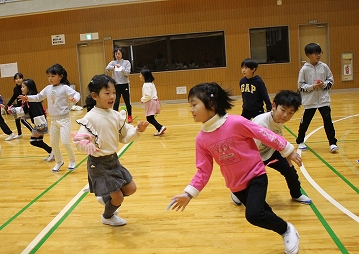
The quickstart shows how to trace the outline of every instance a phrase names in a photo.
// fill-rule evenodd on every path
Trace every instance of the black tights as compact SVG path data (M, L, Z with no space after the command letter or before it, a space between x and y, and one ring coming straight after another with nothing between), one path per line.
M30 140L30 144L37 147L44 149L46 152L51 153L52 149L51 147L46 144L43 140L43 136L38 136L40 137L31 137Z

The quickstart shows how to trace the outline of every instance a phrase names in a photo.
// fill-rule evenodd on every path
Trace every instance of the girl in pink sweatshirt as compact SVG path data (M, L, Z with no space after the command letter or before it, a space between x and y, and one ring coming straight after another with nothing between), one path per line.
M301 158L294 150L294 146L287 142L283 137L240 116L227 114L227 110L233 107L229 91L225 91L217 83L205 83L194 86L189 92L188 98L190 109L195 122L202 122L204 126L196 138L196 163L197 171L189 185L184 189L184 193L174 196L171 204L172 210L183 211L192 198L196 198L209 180L213 169L213 160L219 165L227 186L246 207L246 219L252 224L275 232L283 236L285 248L285 253L297 253L299 249L299 235L294 226L276 215L265 201L268 183L265 167L253 138L258 139L263 143L279 151L283 157L286 157L301 166Z

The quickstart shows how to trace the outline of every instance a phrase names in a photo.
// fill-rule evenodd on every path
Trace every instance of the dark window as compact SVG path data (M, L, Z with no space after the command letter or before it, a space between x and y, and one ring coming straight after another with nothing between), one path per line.
M147 66L153 71L168 71L205 68L226 67L225 45L224 32L220 31L221 32L212 32L176 35L171 35L152 37L128 39L114 40L114 46L118 46L125 49L124 59L128 59L132 65L132 73L138 73L143 66Z
M250 37L250 46L251 58L252 58L258 61L258 63L285 63L290 62L289 49L289 43L288 26L282 26L280 27L258 28L253 29L249 29Z

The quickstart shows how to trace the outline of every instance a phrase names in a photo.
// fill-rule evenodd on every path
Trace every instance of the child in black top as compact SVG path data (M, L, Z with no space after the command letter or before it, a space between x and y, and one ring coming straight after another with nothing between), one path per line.
M257 75L254 74L258 67L258 63L253 59L247 58L241 64L242 73L244 76L240 81L240 87L242 95L243 104L242 108L242 113L241 115L249 120L260 114L264 113L263 102L265 102L266 106L267 112L271 111L272 107L271 103L265 84L261 78Z
M22 102L18 98L19 95L22 95L21 87L23 80L23 74L21 73L16 73L14 76L15 86L13 90L13 94L9 101L8 100L7 107L8 107L12 105L15 100L15 105L16 107L20 107L22 106ZM21 122L27 128L31 131L32 131L32 127L30 123L24 118L16 118L15 121L17 129L18 135L12 134L11 133L7 139L6 137L6 141L12 140L13 139L17 139L22 137Z
M43 140L44 134L48 133L48 124L46 119L46 115L41 102L25 102L23 105L24 112L28 114L34 126L32 130L32 135L30 139L30 144L37 147L44 149L49 155L48 157L43 160L48 161L54 160L54 155L51 147L46 144ZM22 83L21 90L23 95L35 95L38 93L35 82L31 79L25 79Z

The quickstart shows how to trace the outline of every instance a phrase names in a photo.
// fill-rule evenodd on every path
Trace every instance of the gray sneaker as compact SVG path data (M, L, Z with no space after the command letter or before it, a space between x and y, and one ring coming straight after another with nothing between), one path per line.
M311 204L312 202L312 200L308 197L306 195L302 194L301 196L297 198L293 198L293 200L299 202L303 204Z
M102 214L101 216L102 222L102 223L107 225L114 226L121 226L126 224L127 223L126 220L125 220L121 218L116 215L114 215L109 219L105 219Z
M16 135L13 133L11 133L5 140L5 141L9 141L13 139L15 139Z

